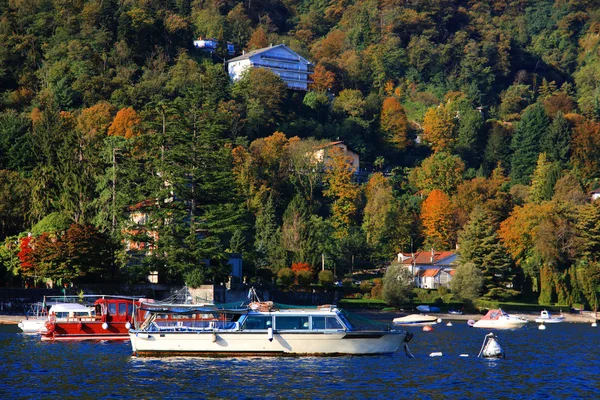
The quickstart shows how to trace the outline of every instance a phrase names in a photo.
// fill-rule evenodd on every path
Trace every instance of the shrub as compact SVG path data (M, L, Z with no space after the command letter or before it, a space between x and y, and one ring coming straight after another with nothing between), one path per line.
M323 287L328 289L332 287L334 282L334 276L332 271L328 270L323 270L319 272L318 277L320 283Z

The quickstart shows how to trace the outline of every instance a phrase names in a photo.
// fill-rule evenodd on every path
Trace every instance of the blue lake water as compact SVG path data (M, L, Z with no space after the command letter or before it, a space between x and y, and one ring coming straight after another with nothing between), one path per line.
M0 325L0 399L113 398L168 399L182 398L273 399L293 398L330 399L364 398L383 399L441 399L480 399L501 398L511 399L600 398L600 330L587 324L566 323L551 325L541 332L533 322L521 330L495 331L506 354L506 359L488 360L476 358L487 330L468 327L464 321L454 321L454 326L436 325L432 332L424 332L419 328L410 329L415 335L409 347L415 358L408 358L402 350L391 356L375 356L320 358L311 357L289 358L133 358L129 342L42 343L38 337L21 334L15 326ZM429 357L431 352L442 352L442 357ZM459 354L468 354L467 359Z

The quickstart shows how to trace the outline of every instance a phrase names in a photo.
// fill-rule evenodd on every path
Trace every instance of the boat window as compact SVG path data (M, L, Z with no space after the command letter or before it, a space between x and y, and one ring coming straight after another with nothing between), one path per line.
M265 330L270 327L271 327L272 319L270 316L256 315L251 315L253 316L248 316L244 322L243 329L260 329Z
M108 306L108 313L111 315L117 315L117 304L115 303L109 303Z
M339 321L335 317L327 316L328 317L322 316L312 316L312 329L317 330L322 330L326 329L335 330L343 330L344 328Z
M278 316L274 319L276 324L275 327L277 330L309 330L309 316Z
M77 317L88 316L88 313L86 312L80 311L78 312L74 312L74 316Z
M56 312L55 314L56 318L67 318L69 317L69 313L67 312Z
M133 307L134 307L133 303L127 303L127 314L129 315L133 315Z
M127 304L123 302L119 303L118 304L118 314L121 315L126 315L127 311Z

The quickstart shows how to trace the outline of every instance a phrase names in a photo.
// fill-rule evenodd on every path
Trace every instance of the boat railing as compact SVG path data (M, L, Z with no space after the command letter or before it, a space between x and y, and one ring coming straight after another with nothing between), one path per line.
M216 320L212 321L204 320L192 320L186 321L164 320L164 321L156 320L147 326L146 330L155 332L160 331L172 332L177 331L206 331L223 330L230 331L239 330L239 323L231 321L222 321Z

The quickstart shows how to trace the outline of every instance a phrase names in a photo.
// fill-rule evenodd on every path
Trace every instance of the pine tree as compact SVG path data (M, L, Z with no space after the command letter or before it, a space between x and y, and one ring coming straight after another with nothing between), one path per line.
M514 152L512 158L510 176L513 184L529 184L530 178L535 168L537 159L541 149L541 141L544 136L549 124L548 119L543 108L537 104L530 107L525 110L516 130L511 143L511 147Z
M564 167L568 163L570 156L571 126L564 116L563 112L558 112L556 115L549 128L546 135L543 136L541 151L546 153L549 161L553 162L555 161L561 163Z
M484 281L484 297L498 299L506 298L516 293L507 287L515 276L511 270L511 261L506 250L499 240L493 220L482 207L478 206L471 213L470 220L458 237L458 251L461 263L472 263L482 270Z

